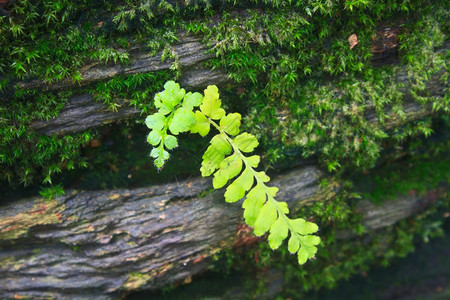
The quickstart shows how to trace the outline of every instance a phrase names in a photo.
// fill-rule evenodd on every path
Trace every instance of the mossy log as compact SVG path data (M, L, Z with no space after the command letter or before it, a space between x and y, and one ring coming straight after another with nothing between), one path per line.
M183 280L206 269L212 256L219 251L239 246L254 238L242 221L242 211L239 204L230 205L223 202L223 191L212 191L209 179L195 179L189 181L129 190L85 191L67 191L65 196L51 200L35 197L0 205L0 298L10 298L105 299L116 298L135 290L158 289L175 282ZM79 70L82 81L74 83L70 78L48 84L41 80L12 81L17 90L30 89L49 91L70 90L74 95L54 119L30 123L30 128L44 135L56 134L62 136L124 119L136 118L141 112L124 102L116 112L108 110L107 106L95 100L93 96L82 91L85 86L107 81L116 76L170 70L173 60L162 61L163 54L150 56L146 47L137 45L127 51L129 55L129 64L89 64ZM204 64L214 56L200 38L180 33L177 42L170 46L178 59L181 70L180 85L189 90L200 90L210 84L239 88L247 83L230 82L227 71L219 69L212 70ZM310 202L331 200L340 188L339 182L321 186L321 181L325 176L316 165L305 165L275 177L272 183L280 188L277 199L288 203L292 211ZM363 214L365 227L370 231L389 226L434 202L435 197L429 194L422 197L411 195L382 206L373 206L361 201L355 212ZM394 114L384 125L388 129L433 113L431 106L418 103L408 91L412 86L406 68L398 73L394 83L405 85L402 99L406 116L401 119ZM375 37L371 49L375 65L397 63L398 33L394 29L393 39L385 42ZM437 74L427 82L425 93L430 96L445 97L446 85ZM365 109L365 118L374 124L379 121L375 110ZM448 42L435 51L445 51L450 48ZM352 238L352 233L342 232L340 238ZM1 100L6 102L7 92Z
M91 191L68 191L66 195L50 201L37 197L3 205L0 210L0 297L5 299L26 296L34 298L53 297L59 299L108 299L122 296L130 291L160 288L168 284L180 281L207 268L213 255L221 250L238 246L250 238L250 233L242 223L242 212L239 204L232 205L224 202L222 190L212 192L209 179L195 179L189 181L129 190ZM323 188L320 183L325 175L314 166L306 165L276 176L272 183L281 188L277 199L287 202L293 211L298 207L316 201L329 201L341 187L338 183L332 183ZM358 207L364 218L367 229L372 230L391 225L432 203L435 197L408 196L381 206L363 204Z
M116 112L108 110L107 106L95 101L93 96L89 94L74 96L55 119L44 121L39 121L31 124L31 128L42 134L56 134L61 135L78 132L122 119L132 118L140 114L140 110L132 108L124 103ZM180 42L174 46L174 51L178 53L181 66L184 71L179 81L181 85L189 90L201 90L211 83L220 86L226 83L231 84L225 71L219 69L211 70L205 66L205 61L211 58L208 48L197 39L191 36L180 36ZM106 66L97 64L86 66L82 71L82 85L109 79L115 76L135 74L141 72L169 70L171 66L172 61L161 61L161 55L151 56L145 53L144 49L137 48L132 52L129 65L110 65ZM414 101L413 96L407 92L412 86L406 69L399 73L396 79L396 84L405 86L405 92L402 100L405 104L405 118L401 120L394 118L387 122L386 128L391 128L405 122L420 118L432 114L431 105L425 106ZM16 85L21 88L39 88L49 90L71 88L75 86L72 81L68 80L47 86L43 81L36 80L29 82L20 82ZM445 93L445 87L437 74L428 81L426 93L435 97L443 97ZM377 57L376 63L391 62L395 52L391 49L397 45L386 49L386 53L374 46L372 50ZM367 118L376 122L376 113L368 109ZM436 51L445 51L450 48L448 40L443 47ZM384 56L378 58L381 52ZM238 83L233 83L238 87ZM368 108L372 104L368 103Z

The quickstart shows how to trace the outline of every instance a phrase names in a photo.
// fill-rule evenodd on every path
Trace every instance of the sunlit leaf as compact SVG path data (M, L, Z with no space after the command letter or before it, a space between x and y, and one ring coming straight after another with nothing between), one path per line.
M278 218L271 227L270 229L270 233L268 239L271 249L278 249L284 239L288 236L288 227L286 222L282 217L278 217Z
M167 135L164 139L164 145L167 149L171 150L177 147L178 145L178 143L176 137L171 135Z
M239 132L239 128L241 124L241 115L238 113L231 113L221 118L220 123L220 127L227 133L231 135L237 135Z
M230 154L232 149L230 144L219 134L212 138L210 145L207 149L203 156L203 159L201 169L202 176L208 176L212 174L215 170L219 168L221 162L222 162L226 155Z
M148 143L154 146L156 146L160 143L162 136L160 131L156 130L153 130L148 134L147 139Z
M161 130L163 129L166 118L163 114L159 113L154 113L156 114L150 115L146 118L145 123L146 124L148 128L156 130Z
M195 123L195 116L193 112L183 107L181 107L176 110L172 119L170 123L169 124L169 130L173 133L171 134L177 135L181 132L184 132L189 130L191 126Z
M209 133L210 129L210 124L207 119L205 115L201 112L196 110L195 115L195 122L191 127L190 132L193 133L198 133L203 137L207 135Z
M274 222L276 221L277 217L277 213L276 209L271 202L266 202L263 206L257 219L254 225L254 231L255 235L260 236L262 235L269 230Z
M225 196L225 201L230 202L235 202L243 198L245 194L245 192L249 190L253 184L253 176L251 172L247 167L238 178L232 183L228 186L224 196Z
M205 96L204 96L202 104L200 106L200 110L207 116L215 120L220 119L224 116L225 112L221 107L221 102L219 99L219 95L217 86L213 85L211 85L207 87L204 92Z
M237 136L233 139L233 141L242 152L252 152L259 144L255 136L245 132Z
M193 108L199 106L202 102L203 96L199 93L194 93L188 92L184 97L182 106L187 109L187 110L192 111Z

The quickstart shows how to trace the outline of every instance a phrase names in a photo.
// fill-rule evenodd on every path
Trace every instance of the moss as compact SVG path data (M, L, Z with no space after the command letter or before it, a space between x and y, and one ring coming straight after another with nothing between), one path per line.
M395 198L402 194L406 194L422 196L427 192L449 184L450 179L448 170L450 166L448 155L450 144L448 140L448 129L450 125L448 115L443 117L434 119L428 128L436 134L431 138L418 137L405 140L399 146L394 142L394 147L386 149L384 152L383 158L375 169L368 172L356 172L353 178L355 185L358 186L358 191L363 197L371 200L377 203Z
M161 89L161 88L168 79L174 77L169 72L163 71L153 73L138 73L126 76L117 76L104 82L97 83L94 87L87 88L87 92L93 95L95 100L103 102L113 111L117 111L118 107L123 104L125 100L125 104L141 110L143 114L148 114L153 107L152 103L153 99L153 94Z
M392 7L373 1L351 9L336 3L311 8L306 2L301 8L294 9L285 3L281 9L271 11L249 10L245 13L226 12L221 15L221 22L214 27L204 26L202 30L207 33L207 42L213 42L216 59L211 65L224 67L235 80L250 79L252 83L240 96L246 103L247 110L245 126L263 141L269 165L283 157L293 148L300 148L303 158L318 154L322 164L331 171L356 167L361 168L371 168L378 158L384 141L389 137L405 138L406 132L388 132L384 125L392 108L391 118L403 121L407 118L403 105L406 86L394 84L405 69L413 85L412 91L421 95L415 98L422 103L431 102L436 109L448 112L448 97L436 98L427 95L426 83L433 75L445 69L445 54L433 52L443 44L447 30L444 20L448 11L432 5L420 9L421 0L407 5L394 3ZM403 20L402 33L399 38L400 58L403 63L400 68L374 66L371 62L371 46L373 37L377 35L377 23L389 27L399 27L394 23L389 24L395 14L395 20ZM375 109L379 123L375 126L364 118L370 107ZM359 45L351 50L346 40L352 33L357 33ZM426 124L416 123L417 130L408 134L428 134ZM374 13L383 12L382 16Z
M385 170L379 170L374 174L367 174L373 176L373 180L367 180L373 182L371 187L368 192L363 193L363 196L377 202L388 199L394 198L400 194L415 194L422 195L426 192L435 188L440 184L450 184L450 175L448 171L450 167L450 159L446 156L439 156L432 159L413 160L407 165L395 169L391 166L386 167ZM366 174L365 178L369 177Z
M20 213L13 216L5 217L0 220L0 239L9 240L13 240L26 235L31 227L38 225L44 225L61 223L62 221L60 213L66 209L64 205L59 204L56 200L42 199L35 201L33 207L25 212Z
M182 71L171 46L177 39L180 32L187 31L204 39L205 43L211 44L215 58L207 62L211 67L224 67L234 81L250 81L238 95L232 92L223 94L224 105L239 107L238 111L246 116L245 126L262 139L262 151L267 167L296 151L297 158L318 155L322 165L330 171L372 167L379 156L384 141L389 137L403 138L408 135L429 134L426 124L416 122L416 130L387 132L383 126L391 106L394 115L401 119L405 116L402 100L402 86L393 86L399 69L374 66L371 61L371 45L379 27L401 27L399 38L399 58L413 85L412 95L421 103L431 103L435 110L448 112L448 98L431 98L425 88L426 82L439 71L443 81L448 76L445 70L445 54L433 52L446 40L448 12L443 1L396 1L388 3L371 1L353 3L294 1L247 1L237 3L233 1L191 1L173 4L164 1L134 2L98 2L82 1L75 3L59 0L51 3L27 1L11 4L8 17L0 17L0 26L5 34L0 38L2 62L1 97L12 101L3 100L0 109L0 149L1 179L13 183L31 184L36 179L49 184L54 174L64 170L87 166L79 152L95 135L95 131L61 137L40 136L28 128L31 122L55 117L68 99L70 92L57 93L26 89L16 81L40 79L52 84L63 80L84 81L80 76L83 66L94 61L100 64L126 64L129 50L138 45L147 45L150 53L162 52L163 59L172 59L173 65L170 72L149 73L121 76L81 89L91 94L114 110L124 102L147 113L151 111L150 99L166 79L178 77ZM363 118L369 106L374 106L380 125L374 127ZM353 33L357 33L359 44L351 50L346 39ZM244 101L235 101L236 96Z
M131 272L133 273L130 273L126 281L123 286L125 290L136 290L140 287L146 284L151 278L151 276L147 274L144 274L136 272Z

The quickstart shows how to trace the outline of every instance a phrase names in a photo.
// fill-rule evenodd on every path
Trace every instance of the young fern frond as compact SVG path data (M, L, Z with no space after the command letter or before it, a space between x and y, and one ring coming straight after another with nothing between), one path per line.
M169 159L170 155L165 149L170 150L178 146L178 142L175 136L182 132L187 132L195 122L195 115L193 112L193 108L201 104L202 99L202 95L198 93L186 93L184 89L180 89L179 85L173 81L169 81L164 86L165 90L155 95L154 102L158 112L151 115L146 118L145 122L148 128L152 129L147 138L148 143L156 147L151 150L150 156L154 158L155 165L160 168L164 165L165 161ZM168 135L168 129L172 134Z
M149 137L149 142L158 148L153 148L151 156L156 158L155 163L159 168L169 156L163 148L172 149L167 144L168 135L167 128L175 135L187 131L205 136L210 132L211 126L219 132L211 139L210 144L203 156L201 171L203 177L213 175L213 187L218 190L231 181L225 192L225 201L232 203L244 198L243 205L245 222L250 226L254 227L254 232L258 237L269 231L268 241L271 249L277 249L290 233L287 249L292 253L297 253L299 264L304 264L307 260L314 257L321 239L317 236L311 234L318 232L318 226L301 218L292 219L287 216L289 210L286 202L280 202L274 199L278 191L278 187L270 187L265 184L271 180L264 171L258 172L254 169L259 165L260 159L258 155L247 156L243 153L251 153L259 144L255 136L245 132L240 134L241 115L237 113L226 114L221 107L217 86L208 86L204 93L204 97L197 93L189 96L172 81L165 84L165 90L155 96L155 106L159 108L159 112L147 117L147 126L152 129L153 135L162 136L155 139ZM187 108L184 102L194 103ZM193 108L199 105L200 109L193 112ZM185 98L195 98L194 102ZM175 126L177 130L172 130L171 126Z

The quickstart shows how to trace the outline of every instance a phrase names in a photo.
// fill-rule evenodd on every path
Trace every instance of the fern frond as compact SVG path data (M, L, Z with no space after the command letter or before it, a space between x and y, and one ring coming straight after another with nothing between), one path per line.
M192 125L196 123L196 116L193 109L202 103L203 97L200 93L187 93L176 83L172 81L168 81L164 86L165 90L155 95L154 102L158 112L148 116L144 122L151 131L147 137L147 142L154 147L149 155L154 158L154 162L157 167L161 168L171 155L166 150L172 150L178 146L178 142L175 136L182 132L189 131Z
M288 249L291 253L297 253L299 263L303 264L309 259L313 258L317 250L317 246L320 242L320 238L311 234L318 232L318 226L301 218L292 219L287 216L289 209L286 202L280 202L274 199L278 191L278 187L270 187L265 184L271 180L264 172L258 172L254 169L258 167L260 159L258 155L248 157L243 154L253 151L259 144L255 136L245 132L238 135L241 117L238 113L223 115L218 124L207 115L201 105L200 109L209 123L220 132L213 139L203 158L202 167L202 176L208 176L214 173L213 185L215 189L223 187L231 180L237 176L237 178L229 184L224 195L227 202L235 202L245 197L243 204L245 222L250 226L254 227L254 232L258 237L269 231L268 241L271 249L277 249L290 233ZM215 92L207 101L217 104L213 109L205 111L212 115L211 111L220 110L219 94Z
M175 136L182 132L198 133L202 136L207 136L212 126L220 132L212 138L209 146L204 154L200 171L203 177L213 175L213 188L218 189L229 183L224 195L226 202L236 202L244 198L243 205L245 222L250 226L254 227L254 233L260 237L269 231L268 239L271 249L277 249L289 235L288 250L298 255L298 263L303 264L314 256L321 239L313 234L318 231L318 226L301 218L292 219L287 216L289 209L286 202L281 202L274 200L279 188L266 185L270 178L265 172L255 170L259 164L261 158L257 155L247 156L243 153L252 153L259 143L256 137L246 132L240 133L241 117L240 113L233 113L227 114L222 107L217 86L208 86L204 93L204 97L198 93L187 93L171 80L164 85L165 90L155 96L155 105L158 109L157 113L147 117L146 124L152 130L148 136L148 142L156 147L151 151L151 156L155 158L156 166L161 167L169 157L169 153L165 149L174 149L178 144ZM201 110L192 111L197 105Z

